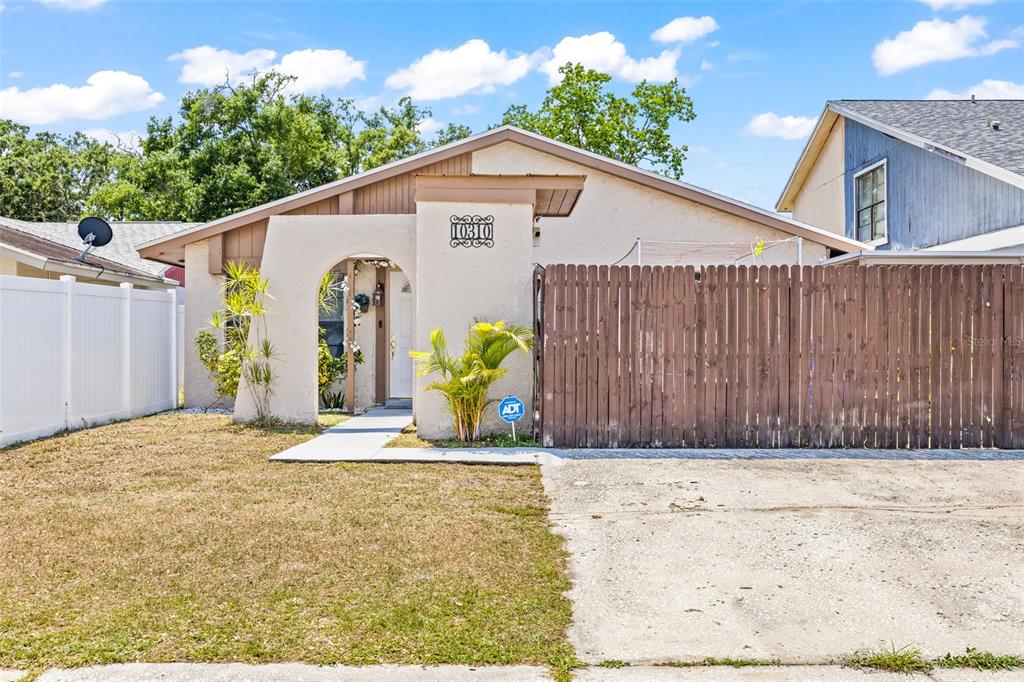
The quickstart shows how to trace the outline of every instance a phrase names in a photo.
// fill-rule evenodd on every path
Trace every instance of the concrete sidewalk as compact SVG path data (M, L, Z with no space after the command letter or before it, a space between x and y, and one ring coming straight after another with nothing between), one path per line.
M402 429L412 423L412 410L407 408L377 407L326 430L319 436L270 457L271 461L302 462L326 462L343 461L354 457L369 458L381 450L388 441L400 434Z
M550 670L539 666L455 666L380 665L360 667L336 666L319 666L296 663L254 665L237 663L217 664L117 664L74 669L50 669L37 678L37 682L551 682ZM831 665L816 666L792 665L788 666L760 666L736 668L722 666L696 667L633 666L616 669L593 667L573 671L576 682L1009 682L1022 679L1022 671L982 671L966 669L939 669L911 675L858 670ZM0 670L0 682L12 682L26 676L25 672Z

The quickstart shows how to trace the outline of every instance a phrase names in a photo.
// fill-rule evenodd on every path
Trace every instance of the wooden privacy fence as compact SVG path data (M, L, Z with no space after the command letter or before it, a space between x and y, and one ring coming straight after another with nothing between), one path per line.
M1024 266L980 266L704 267L638 267L554 265L538 269L536 280L539 430L543 445L571 447L870 447L893 448L1024 447Z

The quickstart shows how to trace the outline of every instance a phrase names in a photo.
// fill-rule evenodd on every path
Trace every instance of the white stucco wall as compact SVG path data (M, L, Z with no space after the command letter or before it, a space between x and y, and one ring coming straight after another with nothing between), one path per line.
M220 307L223 276L208 274L208 242L203 240L185 246L186 287L188 292L185 304L185 407L230 406L232 401L218 397L207 370L198 359L193 340L197 332L203 329L209 329L209 321L214 312Z
M323 215L319 216L275 216L270 219L260 272L268 282L274 297L267 315L267 332L277 351L274 365L279 377L271 403L272 415L287 421L315 423L318 407L316 362L317 328L316 292L321 276L339 261L359 254L374 254L390 259L414 279L416 270L416 215ZM236 420L250 420L256 417L255 406L243 385L239 390L235 413Z
M416 219L417 273L414 288L416 300L416 349L429 349L429 336L435 326L444 330L449 349L454 355L462 352L464 335L477 317L493 321L504 319L511 323L532 325L532 277L531 252L533 207L529 204L487 204L463 202L418 202ZM427 439L453 436L452 421L439 394L422 392L431 379L418 377L416 381L416 412L418 431ZM451 247L450 242L450 216L468 214L494 216L494 246L481 248ZM491 397L515 394L527 405L527 415L532 414L532 357L517 351L505 362L510 371L492 390ZM493 406L488 411L485 431L510 428L497 419Z
M800 190L794 198L792 215L794 219L839 234L845 234L844 129L844 119L840 117L835 124L805 180Z
M532 260L536 263L612 264L631 250L638 236L645 240L754 243L759 238L767 241L788 239L791 235L703 205L546 154L512 142L506 142L473 153L473 172L483 174L580 174L587 175L583 191L571 216L564 218L541 218L541 235L533 248ZM758 264L796 264L796 244L791 243L767 250ZM814 264L826 255L826 247L804 240L804 264ZM704 258L694 255L686 264L733 264L731 257L727 263L720 257ZM738 264L751 264L749 259Z

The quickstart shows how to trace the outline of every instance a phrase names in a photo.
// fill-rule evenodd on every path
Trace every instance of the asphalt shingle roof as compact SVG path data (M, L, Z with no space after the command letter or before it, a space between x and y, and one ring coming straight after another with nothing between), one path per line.
M111 222L114 237L109 244L91 251L89 258L99 257L127 268L134 272L161 278L169 266L140 258L136 250L137 246L151 240L193 227L199 223L173 222L126 221L122 222ZM71 249L76 257L84 247L77 233L78 222L32 222L13 219L0 216L0 228L6 228L0 235L0 241L12 239L12 231L20 232ZM34 250L22 245L27 250Z
M836 100L834 104L877 122L900 129L925 139L945 146L1020 175L1024 175L1024 100ZM992 121L999 121L999 130L992 129Z

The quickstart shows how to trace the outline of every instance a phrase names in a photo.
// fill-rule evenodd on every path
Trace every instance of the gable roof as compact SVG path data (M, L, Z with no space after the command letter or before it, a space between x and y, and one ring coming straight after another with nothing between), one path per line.
M1019 175L1024 175L1024 100L840 100L835 103L851 117L858 115L875 122L893 127ZM999 123L998 131L992 127L993 120Z
M170 235L198 225L194 223L167 221L111 221L113 238L108 245L92 250L88 257L90 261L95 260L102 261L109 271L138 276L149 277L162 282L169 266L141 258L136 249L142 243ZM78 222L39 222L18 220L0 216L0 228L4 229L2 242L6 244L8 239L16 239L18 234L34 237L36 241L31 242L38 249L44 249L54 258L70 253L72 261L80 254L83 246L77 232ZM43 246L47 243L61 250ZM18 239L19 243L29 244L26 240Z
M702 204L842 251L864 249L862 243L684 182L679 181L512 126L507 124L407 158L203 224L170 236L156 239L139 246L139 252L143 257L159 259L164 252L238 227L346 192L450 158L510 141L622 178Z
M827 103L776 205L778 211L791 211L793 202L839 116L850 119L908 143L949 158L1017 187L1024 188L1024 100L834 100ZM992 127L993 120L999 123L998 130Z

